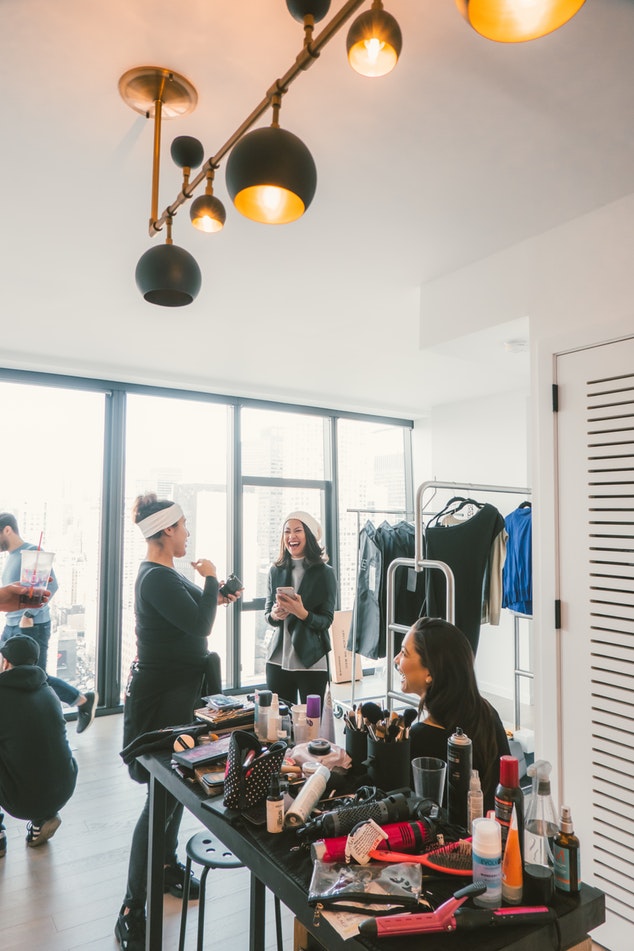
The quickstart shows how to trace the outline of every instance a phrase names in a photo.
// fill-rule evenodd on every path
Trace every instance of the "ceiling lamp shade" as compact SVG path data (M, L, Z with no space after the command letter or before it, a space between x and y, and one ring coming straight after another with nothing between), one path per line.
M456 0L456 5L472 28L484 37L494 41L506 43L522 42L542 37L562 26L574 16L584 4L585 0Z
M276 126L254 130L241 138L232 149L226 165L226 186L236 209L247 218L266 224L287 224L300 218L309 206L315 194L317 178L316 166L309 150L297 136Z
M201 271L194 257L181 247L171 244L161 244L150 249L142 255L137 264L135 274L136 283L146 301L162 306L173 307L188 305L196 298L201 286Z
M319 22L329 11L331 0L286 0L287 8L294 19L301 23L307 16L311 16L315 22Z
M374 0L372 9L360 15L351 25L347 38L347 51L349 63L355 71L364 76L372 78L381 77L392 71L398 60L402 47L402 36L400 28L395 18L384 10L381 0Z
M202 144L198 139L191 136L182 135L175 138L171 145L170 152L172 159L177 166L181 168L195 168L202 164L204 157L204 148Z
M194 200L190 208L190 220L197 229L206 233L216 233L223 229L226 219L226 211L222 202L214 196L213 191L214 168L209 168L206 173L206 186L204 195Z
M205 194L194 200L190 208L190 219L192 223L197 229L206 233L216 233L222 229L226 220L226 211L222 202L214 196Z

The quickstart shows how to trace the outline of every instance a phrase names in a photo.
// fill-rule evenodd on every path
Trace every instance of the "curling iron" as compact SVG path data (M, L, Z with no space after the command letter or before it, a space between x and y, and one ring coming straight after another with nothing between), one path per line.
M362 935L379 937L403 934L417 934L437 932L445 932L450 933L458 929L472 930L483 927L491 927L534 924L555 920L556 914L554 910L544 906L507 907L494 909L472 908L460 908L466 900L486 892L486 884L480 881L476 881L453 893L452 897L446 901L431 913L400 914L363 920L359 925L359 931Z

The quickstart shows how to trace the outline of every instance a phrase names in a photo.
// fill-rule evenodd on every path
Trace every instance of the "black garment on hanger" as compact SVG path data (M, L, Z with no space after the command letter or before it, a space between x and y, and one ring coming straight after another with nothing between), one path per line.
M489 561L494 540L504 528L504 520L497 508L489 503L478 503L473 500L455 500L451 501L470 502L478 508L471 517L454 525L429 524L425 532L426 558L444 562L452 569L455 580L455 624L468 638L475 654L478 648L483 600L488 599L489 583ZM426 604L425 609L429 616L444 617L446 605L446 584L444 575L438 570L427 570ZM449 505L431 521L436 521L450 512L455 512L457 507Z
M387 645L387 571L390 563L397 558L414 558L415 546L415 529L413 524L403 520L394 525L385 521L377 528L368 520L360 533L359 546L359 567L351 633L348 643L348 649L352 649L352 631L356 630L356 650L370 659L385 658ZM395 623L410 626L418 617L424 598L424 575L406 566L399 566L394 575ZM395 632L394 643L395 654L399 650L403 635Z

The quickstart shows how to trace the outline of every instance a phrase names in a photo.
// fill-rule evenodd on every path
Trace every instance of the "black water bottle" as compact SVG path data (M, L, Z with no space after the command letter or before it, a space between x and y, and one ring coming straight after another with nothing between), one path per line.
M472 741L458 726L447 742L447 806L449 823L458 825L466 829L468 828L468 808L467 803L472 767Z

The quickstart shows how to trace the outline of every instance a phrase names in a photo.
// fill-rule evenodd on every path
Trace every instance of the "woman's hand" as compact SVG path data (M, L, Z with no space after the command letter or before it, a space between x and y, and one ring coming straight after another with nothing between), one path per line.
M288 611L282 608L276 600L270 612L270 616L273 620L280 621L285 620L288 616Z
M302 597L298 594L290 595L278 590L276 604L286 615L291 614L295 616L300 620L305 620L309 613L303 604Z
M216 577L216 566L208 559L198 559L200 560L190 562L193 568L203 577Z
M235 594L229 594L231 593L223 594L219 589L217 601L218 605L227 605L234 602L241 596L243 590L242 588ZM225 584L224 580L220 582L220 589Z

